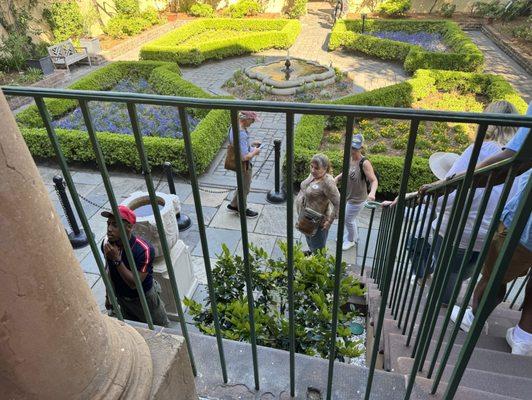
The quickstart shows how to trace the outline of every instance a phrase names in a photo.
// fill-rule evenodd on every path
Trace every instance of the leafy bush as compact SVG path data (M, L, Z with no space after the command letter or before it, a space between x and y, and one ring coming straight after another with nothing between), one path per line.
M14 32L4 37L0 45L0 66L2 70L15 70L20 71L24 68L27 59L31 58L32 51L33 47L31 43L31 39L27 35L20 33Z
M452 3L445 3L441 5L440 11L441 15L446 18L451 18L454 13L456 9L456 5Z
M403 61L405 70L412 73L418 69L430 69L461 70L471 72L475 72L481 69L484 61L484 55L471 40L459 27L456 23L448 21L382 20L367 20L365 29L367 33L386 31L403 31L409 33L422 32L442 34L444 43L452 50L446 53L426 51L420 46L397 41L379 38L361 33L362 23L358 20L339 20L334 26L329 43L329 50L334 50L341 46L353 50L385 59Z
M229 56L251 53L270 48L278 48L285 49L290 47L294 42L301 29L299 21L284 19L248 19L240 20L217 18L215 19L204 19L191 22L143 46L140 52L141 58L145 60L156 60L176 62L180 64L199 64L208 59L222 59ZM235 35L225 38L208 38L204 40L192 40L197 36L213 31L224 31L234 31Z
M295 340L296 352L314 356L328 357L330 340L334 282L335 258L322 253L305 258L300 246L294 247L294 278ZM277 260L270 258L263 249L250 245L250 267L254 294L255 324L258 345L288 350L289 345L287 276L286 243L280 246L285 258ZM246 341L250 340L249 318L245 284L243 257L232 255L226 245L222 245L222 251L212 271L222 336L231 340ZM342 361L345 357L356 357L362 353L360 347L361 341L351 333L350 324L356 314L341 307L339 311L336 345L336 357ZM215 334L210 302L204 306L190 299L184 299L198 327L202 332L211 335ZM346 263L342 262L340 288L340 305L346 304L351 295L361 296L364 292L359 283L352 275L346 275Z
M51 4L50 9L45 9L43 13L52 30L55 42L59 42L71 39L76 39L82 36L84 30L83 19L80 8L75 0L69 0L65 1L55 1Z
M141 76L146 78L160 94L179 96L213 97L181 78L178 65L162 62L115 62L83 77L68 87L72 89L83 90L108 90L125 77ZM225 140L230 122L229 112L222 110L201 110L189 110L198 117L203 118L191 134L194 159L198 174L205 171ZM17 120L32 156L39 159L56 158L36 106L31 106L17 115ZM132 167L140 171L140 162L136 149L134 136L105 132L99 132L97 134L107 165L118 165ZM179 172L187 173L188 169L183 139L152 137L144 137L144 143L150 164L159 167L164 161L170 161ZM68 161L85 162L94 162L95 159L87 133L83 131L57 129L56 131L64 154ZM75 108L79 105L74 101L63 99L46 99L45 103L53 119L59 118Z
M160 21L159 13L156 8L152 7L147 7L144 11L140 13L141 18L142 18L148 22L152 25L155 25L161 22Z
M139 0L115 0L114 3L117 14L121 15L138 16L140 12Z
M188 14L192 16L207 18L211 18L214 17L214 10L212 6L208 4L205 4L197 3L193 5L192 5L188 11Z
M151 26L151 23L141 17L134 17L122 15L116 15L109 20L103 30L109 36L113 38L122 38L137 35Z
M377 9L379 13L387 16L396 17L404 15L411 7L411 0L386 0L380 4Z
M289 18L296 19L306 14L308 0L290 0L286 2L285 13Z
M238 0L237 2L229 6L224 12L228 17L235 18L242 18L246 16L254 16L262 12L262 7L260 3L256 0Z
M521 39L528 42L532 42L532 16L528 18L526 23L517 26L513 28L511 32L514 37Z
M472 93L485 96L488 102L499 100L508 100L523 114L527 108L527 104L518 94L512 86L501 77L494 75L469 73L456 71L428 70L418 70L411 79L402 83L346 97L330 102L332 104L411 108L413 103L425 98L439 91L449 92ZM346 117L330 117L310 115L304 115L296 127L294 141L294 180L300 182L308 176L308 167L311 157L318 152L323 152L320 148L325 128L334 129L345 129ZM370 153L369 158L379 175L379 193L385 197L395 196L401 177L404 158ZM409 190L415 190L422 184L432 181L434 178L429 169L427 159L415 156L413 160ZM335 170L342 170L342 153L338 151L325 151L332 163ZM395 144L399 147L404 140L405 126L388 121L389 127L398 130ZM454 126L456 143L466 144L469 140L462 126ZM363 128L366 140L379 140L379 133L372 139L368 135L369 122L361 121L359 125ZM422 155L428 157L432 151L430 142L426 144L423 140L417 142L430 149ZM420 138L426 137L424 125L420 124L419 132ZM387 121L380 121L386 127ZM437 124L435 134L439 135ZM444 140L440 135L435 139ZM370 148L371 153L376 149Z

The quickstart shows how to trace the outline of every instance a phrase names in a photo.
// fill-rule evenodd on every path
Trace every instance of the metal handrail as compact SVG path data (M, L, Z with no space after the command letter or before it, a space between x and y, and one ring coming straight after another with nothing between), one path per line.
M438 263L439 269L423 312L423 324L416 338L414 367L409 378L406 399L410 394L417 371L424 361L438 312L443 287L449 278L448 273L442 272L455 253L459 238L456 234L463 225L472 197L472 188L487 175L507 174L506 192L517 173L519 162L532 158L532 137L528 138L526 144L512 159L475 171L476 160L488 125L524 126L532 129L532 118L509 114L484 114L419 110L366 106L334 105L330 104L261 102L226 99L203 99L143 94L18 87L2 87L6 95L34 97L85 231L90 233L90 228L50 118L45 99L52 98L70 99L79 102L113 212L117 211L117 203L87 105L91 101L101 101L126 103L160 237L165 237L151 177L150 168L140 133L136 111L136 104L151 104L177 107L183 130L183 137L198 219L198 223L223 378L223 382L228 382L221 332L216 311L216 305L206 232L201 213L201 202L192 151L191 136L186 116L186 108L222 109L231 111L231 125L237 141L239 136L238 111L245 110L282 113L286 115L287 171L287 255L288 273L290 394L295 397L295 337L293 287L294 279L293 200L294 114L347 116L342 171L349 169L349 145L355 118L386 118L410 120L410 131L398 199L394 207L384 207L380 202L366 202L365 207L372 210L362 265L363 275L376 209L381 210L376 246L370 275L376 282L383 295L375 327L375 339L371 355L365 399L369 399L386 308L392 306L393 315L401 326L404 310L409 303L402 332L409 330L407 346L411 340L427 277L426 273L412 313L416 290L410 291L409 276L420 267L411 263L412 248L407 249L409 235L416 229L428 239L431 225L423 226L430 205L431 211L428 220L432 222L438 202L444 210L450 193L457 191ZM420 121L435 121L477 123L480 127L466 174L432 185L422 199L428 203L419 229L420 210L413 211L419 194L407 194L407 189ZM508 239L495 266L494 274L479 309L479 314L466 342L445 394L446 400L453 397L487 315L486 296L495 290L496 279L500 279L512 250L516 246L519 230L531 206L522 202L519 216L509 230ZM347 177L345 172L342 177L342 184L334 277L334 287L327 387L327 400L331 399L336 355L336 332L338 320L339 288L342 258L342 238L344 229ZM254 309L251 279L246 216L240 213L251 340L255 389L259 389L259 374L255 333L253 326ZM115 310L120 314L112 288L105 276L105 268L93 236L88 233L89 241ZM195 373L195 366L178 289L173 283L172 288L192 367ZM239 208L245 210L240 149L238 145L235 149ZM134 273L141 301L149 326L153 327L143 291L139 287L138 274ZM163 252L168 270L172 270L168 244L162 240ZM407 206L409 216L415 216L415 222L404 223L404 213ZM439 234L443 213L437 219L435 234ZM119 222L120 237L125 238L124 226ZM488 237L493 236L497 224L492 223ZM531 199L529 186L526 199ZM450 352L448 348L443 352L447 357ZM440 377L444 362L437 373ZM488 251L485 243L483 255ZM435 250L433 245L428 256Z

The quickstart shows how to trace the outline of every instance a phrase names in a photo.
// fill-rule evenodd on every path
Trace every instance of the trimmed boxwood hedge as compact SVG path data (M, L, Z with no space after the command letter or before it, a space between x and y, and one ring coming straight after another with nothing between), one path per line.
M426 51L420 46L392 40L384 39L361 33L362 23L358 20L338 20L334 26L329 43L329 50L334 50L341 46L348 49L358 51L387 60L401 61L406 71L412 73L418 69L435 69L474 72L480 72L484 61L484 55L455 22L438 20L430 21L400 20L366 20L365 32L388 31L402 31L410 33L421 32L438 33L442 35L444 43L452 50L448 53Z
M468 73L464 72L433 70L418 70L412 78L404 82L390 86L346 97L330 102L330 104L357 105L406 108L411 107L412 103L421 99L439 90L444 91L457 90L464 93L470 93L481 94L487 97L489 102L500 100L507 100L516 106L520 113L525 113L528 105L517 93L510 84L500 77L495 75ZM294 181L301 182L309 175L309 163L312 156L318 152L326 126L345 127L346 117L333 117L309 115L303 115L296 128L294 142ZM401 177L405 157L380 155L370 155L369 158L380 176L379 189L380 196L390 197L396 195ZM430 171L427 159L420 157L414 157L409 182L409 190L415 190L422 184L430 182L435 179ZM342 169L342 153L337 151L324 151L332 162L335 173Z
M222 59L229 56L251 53L271 48L286 49L293 44L301 29L301 24L298 20L278 19L273 20L267 19L202 19L191 22L155 40L148 43L141 48L140 55L143 60L150 60L171 61L180 64L199 64L208 59ZM202 42L198 42L182 45L184 41L207 30L233 30L242 32L238 37L224 38Z
M182 79L178 65L170 63L154 61L141 61L139 62L116 62L102 68L82 78L71 85L69 89L90 90L108 90L125 77L137 76L146 78L158 94L203 98L216 98L190 83ZM202 119L191 134L191 138L195 163L198 174L205 171L219 150L226 137L230 123L229 111L213 110L188 109L189 112ZM96 133L108 165L118 165L132 167L140 171L141 164L136 149L134 137L130 135L105 132ZM17 120L30 151L34 157L41 159L55 158L54 153L36 106L32 106L17 115ZM152 137L146 136L143 140L150 164L154 166L160 166L166 161L170 161L177 170L184 173L188 171L183 139ZM67 161L84 162L95 162L95 157L86 131L57 129L56 131ZM73 110L78 105L75 101L60 99L45 100L52 118L57 118Z

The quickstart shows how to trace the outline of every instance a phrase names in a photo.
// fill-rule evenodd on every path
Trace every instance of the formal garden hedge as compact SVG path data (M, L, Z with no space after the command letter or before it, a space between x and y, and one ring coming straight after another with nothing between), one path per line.
M139 62L116 62L102 68L80 79L68 87L71 89L107 91L125 77L144 77L159 94L201 98L215 98L181 77L179 68L176 64L154 61L143 61ZM213 110L187 109L188 112L201 120L191 134L195 165L199 173L204 172L219 150L226 137L230 121L229 112L221 110ZM17 115L17 120L30 151L35 158L42 159L55 158L54 152L36 106L32 106ZM134 137L130 135L107 132L98 132L97 136L108 165L128 166L140 170L140 161L136 149ZM150 164L154 166L161 166L166 160L171 162L179 172L188 172L183 139L144 136L144 144ZM83 162L95 162L95 157L87 133L81 130L56 129L63 152L68 161ZM75 109L78 104L74 101L63 99L50 99L45 101L52 119L56 119Z
M435 69L474 72L480 72L484 61L484 55L455 22L447 21L385 20L365 20L365 33L379 32L436 33L441 35L444 44L449 48L451 52L436 52L428 51L418 45L387 39L379 38L370 34L362 34L362 22L358 20L338 20L333 28L329 44L329 50L334 50L340 47L360 52L387 60L402 61L406 71L412 73L419 69Z
M414 102L427 98L437 92L448 92L455 91L465 94L472 94L484 97L487 103L498 100L507 100L516 106L520 113L524 113L528 105L503 78L495 75L469 73L457 71L427 70L418 70L412 78L404 82L390 86L346 97L330 102L332 104L411 108ZM304 115L295 129L294 168L294 179L299 183L308 176L310 158L319 151L328 155L336 172L340 171L342 167L342 151L329 151L321 149L324 133L327 128L345 129L346 118L309 115ZM404 164L404 157L374 154L370 150L369 158L380 176L379 187L379 193L385 197L394 196L397 192ZM423 184L433 181L434 177L430 171L427 158L416 156L413 161L408 188L413 191ZM441 106L445 110L453 109L452 103ZM401 129L395 124L391 124L390 129ZM443 148L439 151L452 151L452 149ZM417 140L424 139L421 132Z
M222 59L226 57L256 52L270 48L287 49L293 44L301 29L300 22L296 20L280 19L201 19L187 24L141 47L140 55L143 60L150 60L171 61L180 64L199 64L208 59Z

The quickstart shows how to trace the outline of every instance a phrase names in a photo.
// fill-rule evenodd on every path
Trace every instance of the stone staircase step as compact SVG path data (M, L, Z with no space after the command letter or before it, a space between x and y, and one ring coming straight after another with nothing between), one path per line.
M460 382L460 386L513 397L513 398L526 400L530 399L532 391L532 378L529 379L525 378L479 370L475 369L467 368ZM414 360L408 357L400 357L398 360L398 372L406 375L410 374ZM442 376L442 382L448 382L451 376L454 366L448 364ZM439 367L438 363L435 367Z
M445 382L440 383L437 393L434 395L430 395L432 380L417 376L410 400L442 400L447 386ZM515 400L516 398L471 388L463 386L459 386L453 399L460 400Z
M476 347L473 352L468 364L468 368L501 374L509 375L531 379L532 363L532 357L513 355L513 354ZM388 333L387 350L384 355L385 369L387 365L390 371L396 371L398 367L398 357L410 357L412 351L412 347L405 347L405 336ZM454 365L459 355L462 345L460 344L455 344L449 357L448 364ZM430 363L436 341L432 340L429 348L426 366Z

